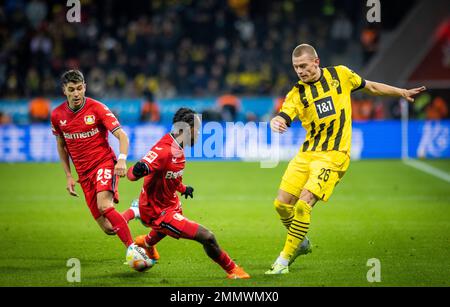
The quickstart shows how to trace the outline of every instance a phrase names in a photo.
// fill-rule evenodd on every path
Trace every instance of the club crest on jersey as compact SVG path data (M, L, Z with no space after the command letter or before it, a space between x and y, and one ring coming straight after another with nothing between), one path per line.
M88 115L84 117L84 122L85 120L86 125L90 125L95 124L95 116L93 115Z
M60 120L60 125L62 126L66 126L67 122L67 120Z
M331 83L330 83L333 88L338 88L340 84L340 82L338 80L334 79L332 79Z

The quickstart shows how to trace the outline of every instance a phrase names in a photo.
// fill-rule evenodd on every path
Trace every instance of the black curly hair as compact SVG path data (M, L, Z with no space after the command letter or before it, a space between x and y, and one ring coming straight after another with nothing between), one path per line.
M173 124L178 123L187 123L191 128L194 127L195 119L195 111L191 110L193 109L185 108L181 108L179 109L178 109L173 118Z

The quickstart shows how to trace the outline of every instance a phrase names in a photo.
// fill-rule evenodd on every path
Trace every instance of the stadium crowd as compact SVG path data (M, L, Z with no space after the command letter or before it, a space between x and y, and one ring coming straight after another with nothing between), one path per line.
M397 17L374 26L365 22L365 2L358 3L348 0L319 0L315 1L297 0L272 1L231 0L127 1L101 1L81 0L81 23L69 23L65 17L69 7L65 7L65 1L47 0L5 0L0 9L0 97L9 99L60 96L59 75L68 68L78 68L84 72L90 95L94 97L146 97L150 91L154 96L155 100L180 96L217 96L229 93L237 95L268 95L279 97L287 92L296 78L289 55L293 47L300 42L309 42L320 51L322 65L326 66L341 62L358 71L376 53L383 27L394 28Z
M295 76L292 70L289 55L293 47L300 41L310 42L321 51L322 62L327 65L337 58L354 59L349 65L358 68L376 49L377 33L375 29L365 29L363 25L354 27L362 23L362 7L355 9L355 3L348 1L286 1L214 0L194 1L189 0L171 1L81 1L81 23L69 23L66 19L67 10L64 1L22 0L6 0L0 11L0 85L2 97L32 96L42 90L44 95L60 94L57 87L59 75L66 69L76 67L85 72L91 94L95 96L141 96L146 88L151 88L158 98L171 97L179 95L215 95L231 89L236 94L264 95L285 92Z

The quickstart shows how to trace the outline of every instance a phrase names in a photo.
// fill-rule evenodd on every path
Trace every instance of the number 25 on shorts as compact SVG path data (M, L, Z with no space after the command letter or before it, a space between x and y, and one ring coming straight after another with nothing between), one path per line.
M112 178L112 170L110 169L99 169L97 172L97 181L99 181L104 180L102 179L108 180Z

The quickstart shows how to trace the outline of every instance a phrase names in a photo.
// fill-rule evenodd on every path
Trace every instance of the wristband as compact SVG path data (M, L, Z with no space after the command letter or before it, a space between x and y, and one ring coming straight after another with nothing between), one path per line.
M125 154L120 153L118 157L118 160L122 159L125 160L127 159L127 155Z

